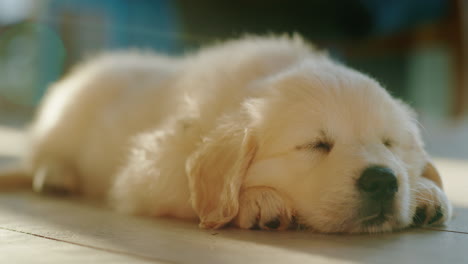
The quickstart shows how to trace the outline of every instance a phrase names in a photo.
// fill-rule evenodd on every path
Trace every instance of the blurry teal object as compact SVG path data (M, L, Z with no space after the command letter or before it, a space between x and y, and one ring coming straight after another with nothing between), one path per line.
M62 20L70 17L83 19L71 20L73 24L72 36L79 40L72 43L65 42L65 49L67 49L67 65L74 64L83 54L74 53L87 52L95 53L101 50L111 50L131 48L148 49L169 53L176 53L181 51L181 44L178 37L179 27L178 20L172 0L141 0L137 1L127 0L107 0L103 1L87 0L51 0L46 7L45 12L38 20L62 35L64 23L70 22ZM47 33L43 33L40 38L40 45L43 59L41 59L40 68L41 81L39 85L37 100L41 97L49 85L60 77L63 69L58 70L53 67L48 70L48 64L53 62L50 58L58 57L56 40ZM104 21L103 25L96 25L93 20L88 21L87 16L95 17ZM95 37L103 38L100 43L96 43ZM73 49L80 49L79 51L71 50L71 45ZM105 30L100 34L98 30Z
M179 46L177 35L179 26L173 2L169 0L107 0L103 1L87 0L52 0L47 7L47 11L44 15L45 21L50 21L52 25L59 26L54 20L61 14L65 13L78 15L83 14L90 14L105 15L107 20L107 27L109 31L105 33L108 37L105 48L145 47L170 52L175 52L179 50ZM86 21L82 21L82 30L88 30L94 25L87 25Z
M34 96L35 103L39 102L45 91L50 84L52 82L59 78L62 73L64 62L66 58L66 53L65 48L61 39L56 32L47 27L40 25L36 25L38 32L38 38L40 50L39 54L39 73L38 75L36 92Z
M0 36L0 95L4 97L7 101L17 106L28 107L35 105L42 94L39 91L51 81L47 78L53 76L55 77L60 75L65 57L65 50L62 42L59 36L52 30L46 26L41 24L30 22L22 22L24 23L13 24L7 27Z
M443 0L393 0L389 1L377 0L360 0L363 5L368 9L372 18L373 32L371 33L378 35L393 34L397 32L403 31L420 24L436 21L442 18L447 14L449 6L449 1Z

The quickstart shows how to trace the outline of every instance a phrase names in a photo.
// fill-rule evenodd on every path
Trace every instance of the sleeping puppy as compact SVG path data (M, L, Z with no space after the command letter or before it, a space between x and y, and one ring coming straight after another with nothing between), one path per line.
M284 229L296 226L306 227L318 232L366 233L398 230L412 225L441 224L450 218L452 209L443 191L441 179L424 150L415 115L405 104L391 97L379 83L365 75L333 61L297 37L249 37L206 48L193 55L177 58L137 53L118 53L100 57L82 65L50 89L43 102L31 130L30 152L27 159L35 191L78 193L87 197L107 200L116 210L131 214L198 219L202 228L218 228L231 224L241 228Z

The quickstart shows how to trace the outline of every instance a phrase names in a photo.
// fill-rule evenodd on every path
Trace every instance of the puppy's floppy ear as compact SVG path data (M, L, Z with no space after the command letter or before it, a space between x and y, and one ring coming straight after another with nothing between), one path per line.
M438 185L442 190L443 188L442 180L440 176L440 175L435 167L433 163L430 159L427 159L427 162L423 170L422 177L424 177L432 181Z
M205 228L219 228L231 221L237 215L239 207L238 199L240 188L246 173L256 153L257 145L255 138L251 130L242 128L242 126L229 124L227 125L218 126L203 142L196 152L190 156L187 162L186 167L188 177L192 206L200 218L200 227Z

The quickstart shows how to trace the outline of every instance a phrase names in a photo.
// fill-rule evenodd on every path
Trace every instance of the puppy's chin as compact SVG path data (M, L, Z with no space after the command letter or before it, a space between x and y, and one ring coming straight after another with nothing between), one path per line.
M382 233L400 230L405 226L393 216L387 216L389 217L382 218L378 217L369 221L358 221L355 226L349 229L346 233L360 234L361 233Z
M333 233L355 234L376 233L383 233L401 230L411 225L413 219L407 219L406 214L402 211L398 211L393 214L384 216L375 215L375 216L362 217L352 216L337 218L325 218L319 219L315 217L306 218L297 216L298 221L298 225L302 229L306 229L317 232L334 234Z
M305 229L321 233L338 234L362 234L385 233L395 231L397 231L402 229L406 226L392 219L387 219L383 221L376 223L360 223L359 221L351 222L347 225L336 225L330 222L328 226L323 226L323 225L319 227L312 225L304 223L299 224L300 229Z

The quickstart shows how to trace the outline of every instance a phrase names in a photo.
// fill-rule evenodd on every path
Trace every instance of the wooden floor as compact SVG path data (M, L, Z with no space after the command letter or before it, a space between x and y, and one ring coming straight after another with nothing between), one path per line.
M214 230L199 230L197 224L168 219L151 219L119 215L113 212L82 201L62 199L37 195L27 191L21 192L0 193L0 263L178 263L393 263L468 263L468 162L438 159L437 164L444 177L446 188L449 196L455 205L455 217L447 226L429 229L412 229L397 233L374 235L324 235L301 231L275 232L238 230L234 229ZM8 166L22 152L23 136L22 131L0 126L0 166Z

